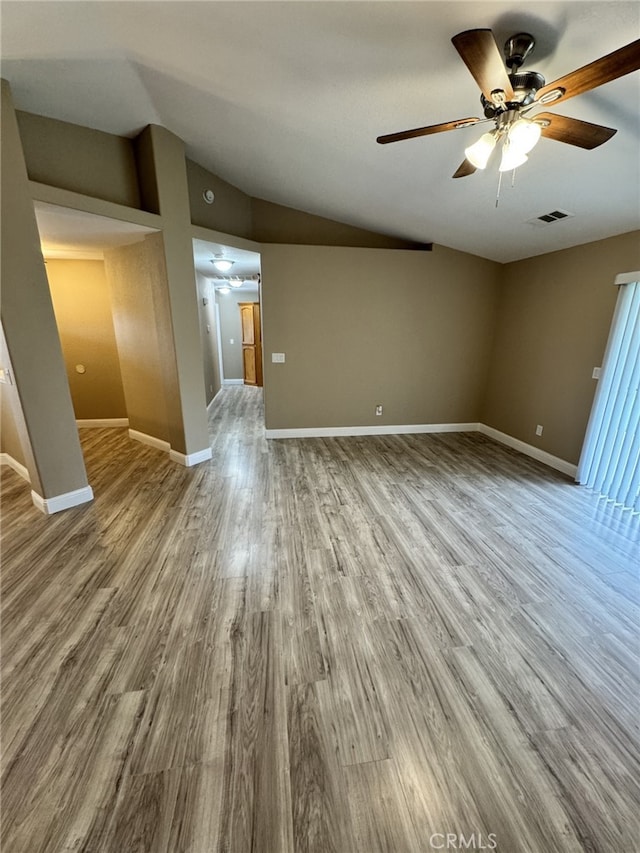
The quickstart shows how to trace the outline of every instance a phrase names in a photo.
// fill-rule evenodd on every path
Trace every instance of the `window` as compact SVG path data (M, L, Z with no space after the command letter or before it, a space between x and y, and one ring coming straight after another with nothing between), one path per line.
M611 501L635 512L640 512L640 280L630 281L630 276L640 279L640 272L617 278L620 289L599 382L589 422L576 478L578 482L591 488Z

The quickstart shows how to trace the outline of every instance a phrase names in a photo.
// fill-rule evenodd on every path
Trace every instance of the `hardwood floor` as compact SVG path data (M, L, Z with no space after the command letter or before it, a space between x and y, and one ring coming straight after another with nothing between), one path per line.
M414 853L447 849L496 849L502 853L610 853L637 849L639 792L639 518L613 508L554 472L478 434L268 441L263 438L261 389L229 387L220 395L209 416L214 460L189 470L173 463L161 452L128 440L126 430L80 430L95 502L48 518L33 508L25 483L7 467L2 471L2 722L3 780L1 849L7 853L74 851L120 853Z

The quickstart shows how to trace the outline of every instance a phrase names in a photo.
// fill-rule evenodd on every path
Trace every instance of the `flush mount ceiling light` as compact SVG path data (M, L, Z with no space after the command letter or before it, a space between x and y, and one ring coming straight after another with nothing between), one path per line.
M217 291L222 294L227 294L231 292L229 287L225 286L217 288Z
M224 259L216 260L212 261L213 265L221 272L226 272L232 268L234 262Z
M231 287L236 288L242 287L244 281L240 278L229 278L229 283Z
M234 262L224 258L222 254L218 254L210 261L216 269L222 272L226 272L230 270L233 266Z

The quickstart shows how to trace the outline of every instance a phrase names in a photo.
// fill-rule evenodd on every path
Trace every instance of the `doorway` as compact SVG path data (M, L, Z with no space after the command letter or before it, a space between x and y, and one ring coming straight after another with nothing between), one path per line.
M260 311L260 305L256 302L239 303L241 321L242 339L243 377L244 385L263 387L262 351Z

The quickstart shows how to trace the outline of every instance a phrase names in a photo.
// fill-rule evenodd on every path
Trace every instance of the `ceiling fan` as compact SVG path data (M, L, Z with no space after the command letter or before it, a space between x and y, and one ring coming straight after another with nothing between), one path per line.
M459 178L484 168L498 143L502 144L501 172L512 170L526 162L528 153L542 136L586 149L592 149L604 143L616 133L615 129L547 112L539 112L529 118L528 113L538 107L548 107L640 69L640 39L594 61L548 84L542 75L534 71L520 71L521 66L534 49L535 40L529 33L520 33L508 39L504 47L504 62L491 29L475 29L462 32L452 38L453 44L480 88L484 119L472 117L380 136L376 142L384 144L457 129L486 121L494 122L494 129L482 135L478 141L465 150L465 159L452 177Z

